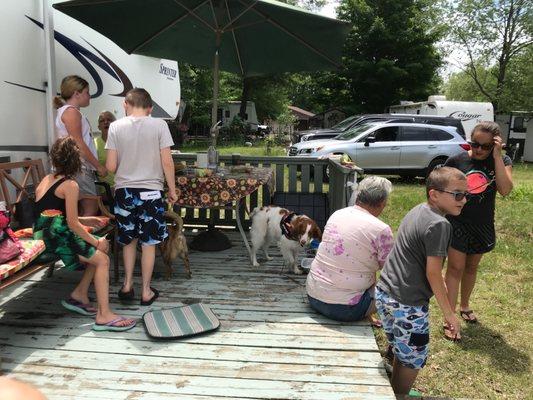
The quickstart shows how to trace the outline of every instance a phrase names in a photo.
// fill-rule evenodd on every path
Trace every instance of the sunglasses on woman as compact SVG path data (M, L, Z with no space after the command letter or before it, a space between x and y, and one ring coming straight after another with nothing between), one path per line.
M461 201L465 198L467 198L468 200L469 192L464 192L450 191L439 189L435 189L438 191L446 193L451 194L454 196L454 200L457 201Z
M495 146L492 144L481 144L477 142L473 141L470 141L468 142L472 148L480 148L483 150L487 151L492 150L492 148Z

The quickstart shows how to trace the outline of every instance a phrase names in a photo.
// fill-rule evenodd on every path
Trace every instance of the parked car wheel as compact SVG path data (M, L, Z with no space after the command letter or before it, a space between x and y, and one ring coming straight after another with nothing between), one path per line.
M428 166L426 173L426 177L438 166L443 164L446 162L447 158L443 157L439 157L431 161Z

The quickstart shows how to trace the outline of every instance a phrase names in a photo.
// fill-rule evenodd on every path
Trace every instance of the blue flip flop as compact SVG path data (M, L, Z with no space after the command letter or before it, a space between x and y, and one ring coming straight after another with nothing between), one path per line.
M61 300L62 306L68 310L85 316L94 316L97 312L95 308L90 304L85 304L78 301L72 298L67 299L69 300Z
M126 331L131 329L135 326L137 322L136 320L132 320L132 323L125 325L120 325L120 321L121 322L129 319L127 318L123 317L119 317L105 324L94 323L91 330L98 331Z

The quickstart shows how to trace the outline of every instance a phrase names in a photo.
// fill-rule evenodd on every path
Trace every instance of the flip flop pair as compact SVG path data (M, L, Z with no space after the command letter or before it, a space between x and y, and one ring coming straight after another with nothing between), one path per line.
M117 332L130 330L135 326L137 322L136 320L123 317L119 317L109 322L104 324L93 323L92 330L97 331L113 331ZM124 321L131 321L125 325L120 323Z
M118 296L121 302L130 302L134 300L134 292L133 288L129 290L131 291L125 292L120 289L118 292ZM154 294L150 299L145 301L141 298L140 305L143 306L148 306L152 304L159 296L159 292L156 288L150 287L151 290Z
M85 304L78 301L72 298L65 300L61 300L62 306L68 310L85 316L93 316L97 314L97 309L90 304Z

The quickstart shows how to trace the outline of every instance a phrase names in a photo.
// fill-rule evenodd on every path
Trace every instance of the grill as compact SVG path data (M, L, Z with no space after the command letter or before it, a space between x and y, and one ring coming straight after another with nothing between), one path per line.
M290 146L289 152L289 156L296 156L297 154L297 148L293 146L291 148Z

